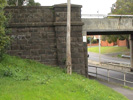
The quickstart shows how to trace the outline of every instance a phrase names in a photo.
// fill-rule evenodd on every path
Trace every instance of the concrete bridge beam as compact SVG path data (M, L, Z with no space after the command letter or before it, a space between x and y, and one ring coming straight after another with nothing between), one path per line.
M133 34L130 34L130 54L131 58L130 58L132 70L133 68Z

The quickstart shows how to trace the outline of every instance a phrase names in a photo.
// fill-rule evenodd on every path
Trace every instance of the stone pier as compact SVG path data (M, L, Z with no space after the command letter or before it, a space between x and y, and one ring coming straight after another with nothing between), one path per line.
M133 34L130 34L130 55L131 57L130 58L132 70L133 70Z

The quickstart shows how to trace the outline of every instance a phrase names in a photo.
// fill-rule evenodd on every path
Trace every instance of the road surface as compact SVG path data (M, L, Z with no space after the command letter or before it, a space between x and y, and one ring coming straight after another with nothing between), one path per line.
M110 62L117 63L126 64L130 65L130 59L118 58L105 55L101 54L101 58L100 61L103 62ZM99 62L99 54L90 52L88 52L89 56L88 60L92 60L98 62Z

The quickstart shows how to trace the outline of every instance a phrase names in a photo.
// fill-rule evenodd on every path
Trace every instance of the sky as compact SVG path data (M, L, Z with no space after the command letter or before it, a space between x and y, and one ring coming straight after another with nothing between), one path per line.
M112 4L116 2L116 0L71 0L71 4L75 4L82 5L82 12L80 13L85 14L99 14L97 13L102 14L106 14L106 16L109 12L110 14ZM41 5L42 6L49 6L57 4L66 3L67 3L67 0L35 0L35 2L39 2Z

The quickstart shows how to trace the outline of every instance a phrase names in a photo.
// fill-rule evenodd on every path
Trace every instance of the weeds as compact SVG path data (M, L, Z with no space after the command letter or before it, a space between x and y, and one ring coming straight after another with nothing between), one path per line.
M48 75L43 76L45 77L39 78L38 77L38 82L41 84L48 84L50 82L50 78L52 78Z
M0 76L3 77L11 77L16 80L20 81L24 80L27 81L25 80L30 80L31 74L30 76L29 72L26 72L22 69L18 67L12 68L10 67L12 66L5 66L7 67L3 67L3 69L0 69Z
M8 66L4 68L3 71L3 76L6 77L12 77L13 75L13 70Z
M95 81L90 80L82 76L78 75L74 73L70 76L63 72L65 71L61 69L60 68L47 66L34 61L28 60L23 60L19 58L13 57L6 55L2 62L0 64L0 77L1 75L0 79L0 100L127 100L125 97L120 94L117 93L111 89L102 85Z

